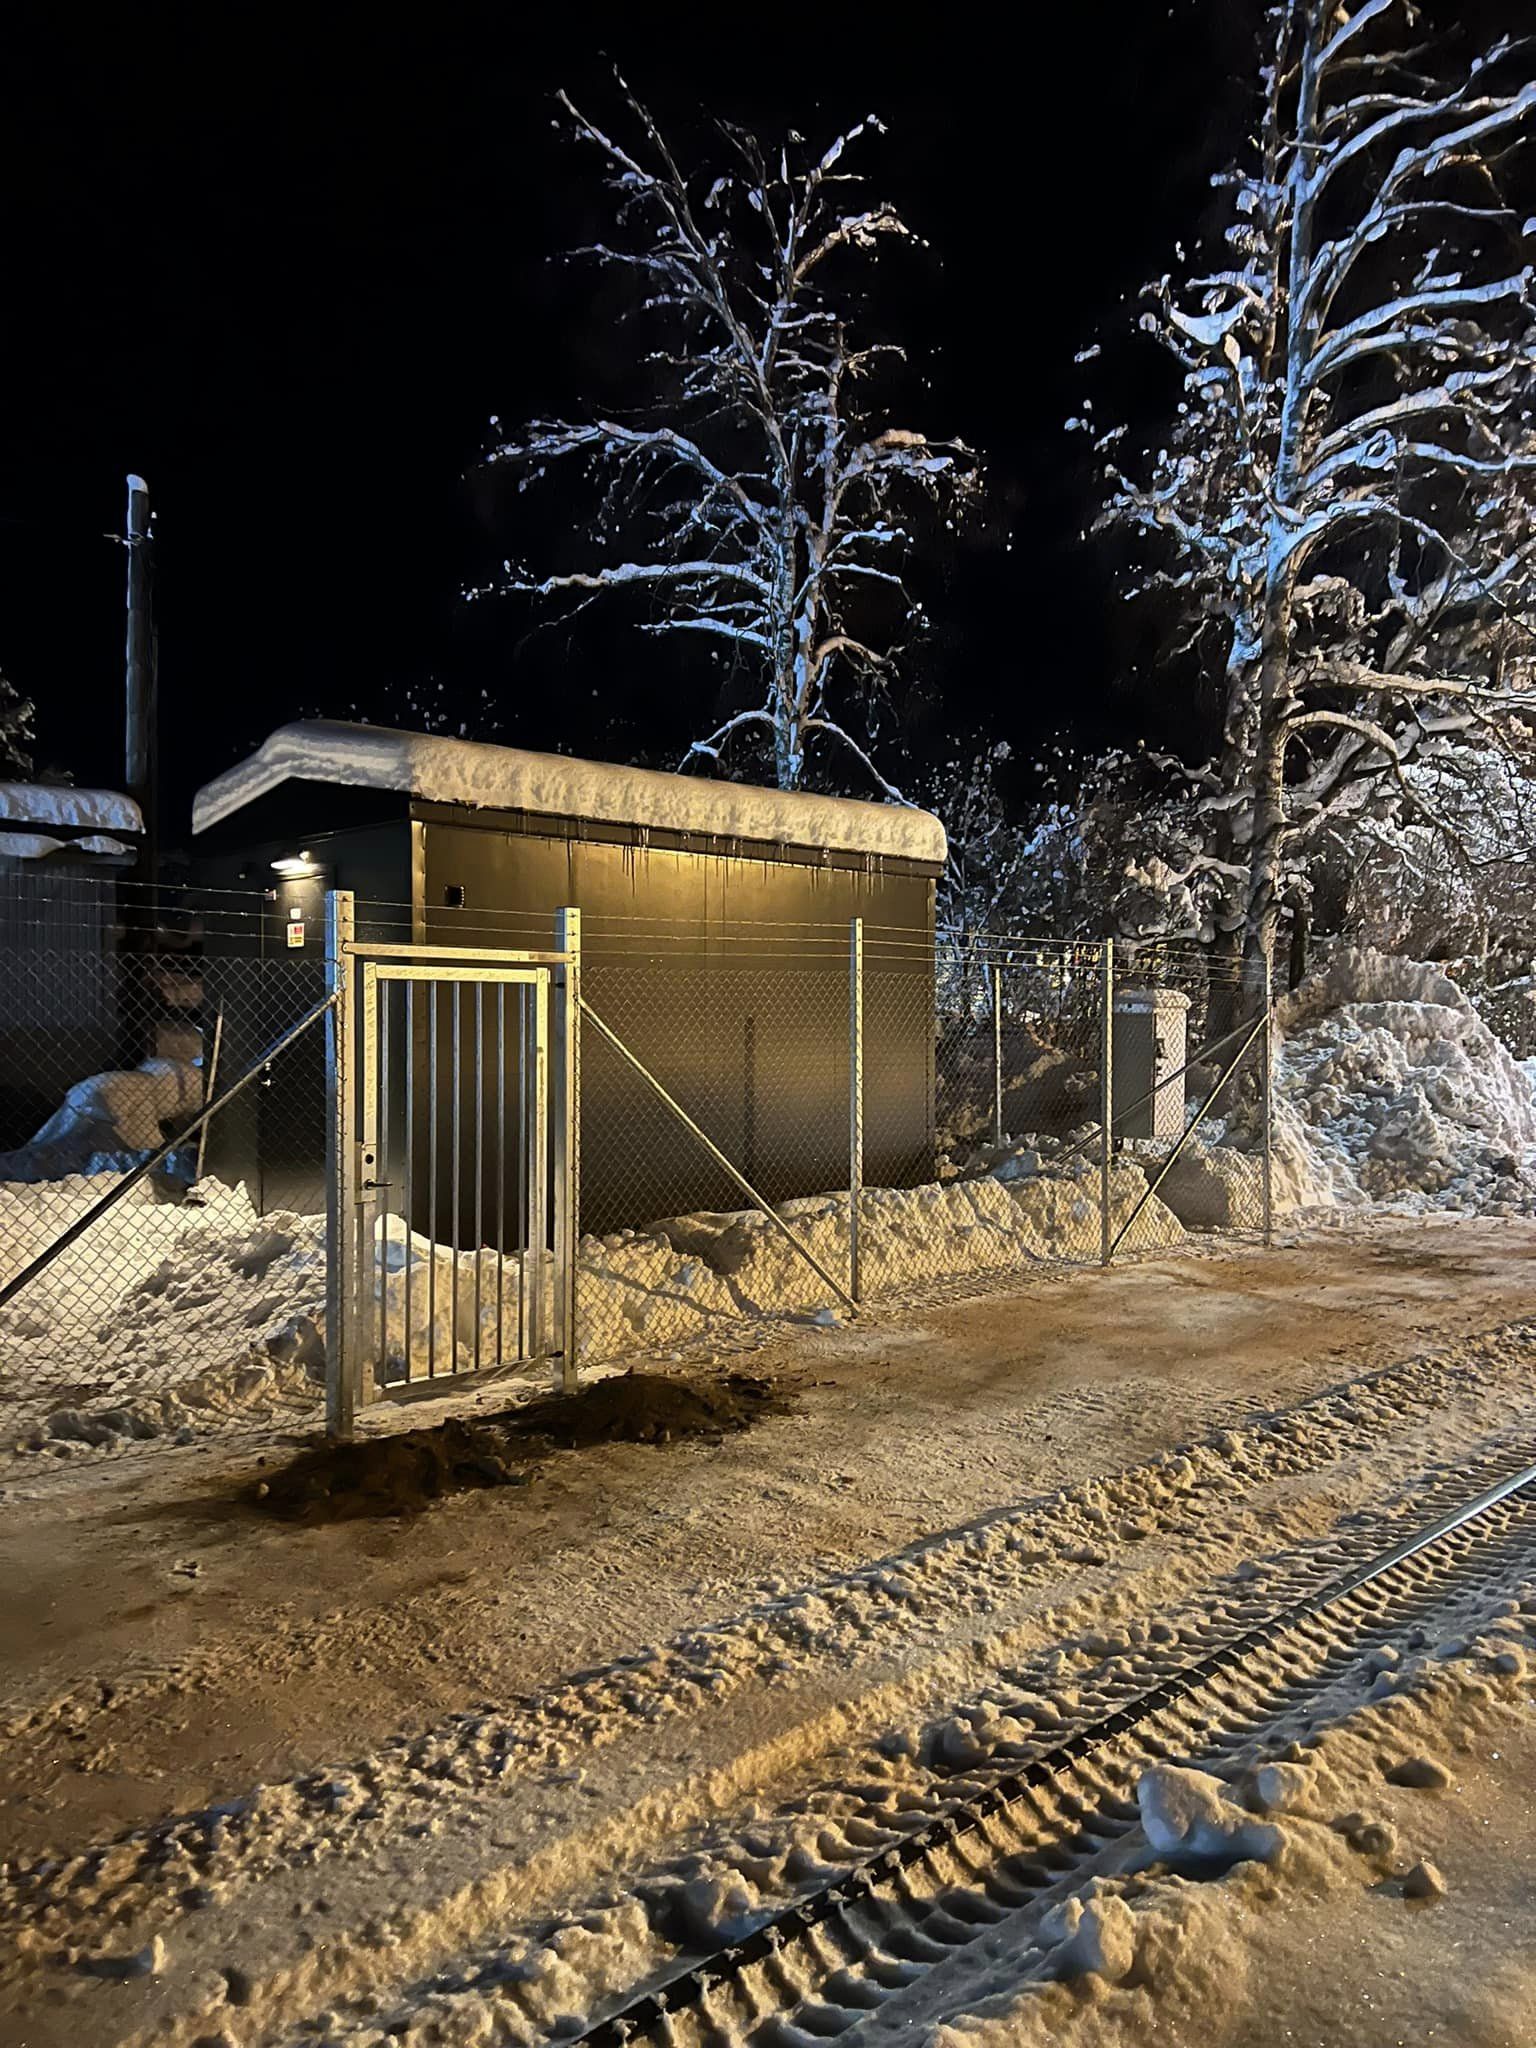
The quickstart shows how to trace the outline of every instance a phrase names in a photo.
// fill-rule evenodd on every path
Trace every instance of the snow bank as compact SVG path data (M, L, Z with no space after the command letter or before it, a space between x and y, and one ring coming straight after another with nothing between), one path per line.
M1097 1164L1080 1159L1059 1172L1037 1171L1022 1179L989 1176L903 1189L866 1189L861 1212L861 1262L866 1296L890 1297L934 1279L1017 1271L1037 1262L1097 1259L1101 1247ZM667 1218L646 1233L583 1241L584 1313L596 1344L617 1326L637 1343L668 1343L698 1330L709 1316L804 1312L827 1302L830 1293L784 1236L757 1210ZM842 1280L849 1271L849 1220L846 1193L832 1193L779 1204L779 1214L828 1273ZM1183 1241L1184 1231L1161 1202L1148 1202L1127 1239L1131 1249L1166 1249ZM1116 1163L1110 1205L1115 1230L1125 1225L1148 1183L1140 1166L1129 1160Z
M318 1404L324 1361L324 1219L284 1213L257 1217L245 1191L205 1179L179 1204L140 1185L0 1313L0 1437L28 1450L172 1434L236 1418L254 1422ZM759 1211L680 1215L641 1231L582 1239L578 1255L579 1351L588 1364L702 1337L743 1319L826 1312L836 1295ZM1044 1260L1098 1257L1097 1166L1083 1160L1060 1172L866 1191L861 1221L865 1292L887 1297L934 1279L1015 1271ZM518 1334L553 1316L552 1257L452 1251L387 1216L380 1222L370 1296L380 1384L473 1368L519 1354ZM0 1237L8 1273L17 1271L110 1184L99 1175L0 1187ZM847 1196L832 1193L782 1204L780 1214L831 1275L848 1274ZM1178 1221L1155 1199L1145 1206L1128 1240L1134 1249L1166 1249L1184 1239ZM1148 1184L1140 1165L1118 1162L1112 1190L1115 1228L1127 1221Z
M279 728L245 761L201 788L194 802L193 830L200 834L289 779L393 791L435 801L800 846L943 863L948 851L939 819L915 808L777 790L538 753L480 742L330 721L298 721Z
M1337 1204L1384 1203L1414 1211L1445 1209L1489 1214L1528 1213L1536 1208L1536 1104L1527 1074L1482 1020L1463 991L1435 968L1361 951L1343 955L1279 1006L1277 1057L1277 1149L1306 1201Z
M315 1402L324 1358L318 1334L324 1299L324 1219L277 1213L258 1217L244 1188L205 1179L181 1203L160 1200L146 1183L133 1188L101 1223L89 1229L0 1313L0 1443L35 1448L167 1435L236 1417L260 1421ZM108 1183L99 1175L0 1187L0 1237L6 1274L16 1272L101 1194Z
M201 1071L188 1061L152 1057L135 1069L111 1071L89 1077L71 1087L60 1107L25 1146L0 1155L0 1183L30 1183L127 1170L163 1143L163 1125L192 1117L203 1104Z

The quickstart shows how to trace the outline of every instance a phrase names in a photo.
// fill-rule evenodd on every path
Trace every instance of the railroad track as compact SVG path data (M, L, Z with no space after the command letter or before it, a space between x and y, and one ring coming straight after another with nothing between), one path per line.
M1138 1824L1135 1782L1148 1765L1169 1761L1229 1769L1283 1722L1291 1726L1373 1648L1493 1584L1536 1551L1536 1466L1505 1456L1483 1471L1483 1489L1392 1547L1338 1569L1339 1544L1329 1546L1331 1570L1266 1616L1221 1630L1212 1646L1008 1769L967 1773L967 1790L952 1805L768 1919L750 1935L694 1960L602 2017L574 2039L595 2048L663 2039L669 2048L827 2039L874 2019L983 1935L1017 1919L1021 1956L1031 1947L1030 1928L1047 1906Z

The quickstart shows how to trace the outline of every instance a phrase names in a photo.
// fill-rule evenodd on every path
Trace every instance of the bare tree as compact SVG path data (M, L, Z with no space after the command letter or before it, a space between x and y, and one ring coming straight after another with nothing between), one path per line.
M26 777L34 771L30 747L34 739L35 706L31 700L24 697L4 675L0 672L0 773L15 777Z
M1140 322L1183 367L1185 393L1167 444L1133 476L1118 454L1121 432L1093 433L1109 486L1100 524L1152 544L1127 593L1172 592L1183 640L1216 682L1223 714L1221 747L1174 794L1194 848L1171 880L1198 902L1198 920L1253 953L1271 946L1279 903L1321 836L1364 814L1385 786L1405 817L1437 823L1432 777L1409 777L1409 766L1465 748L1519 744L1536 709L1529 619L1536 526L1531 513L1533 343L1531 235L1500 191L1504 156L1530 133L1536 86L1503 83L1511 47L1501 42L1455 76L1432 77L1411 0L1285 0L1269 12L1273 52L1262 73L1262 123L1249 163L1226 178L1235 204L1223 262L1177 287L1166 277L1146 290Z
M843 167L852 146L881 124L868 116L813 157L794 135L772 153L749 134L720 124L725 167L696 177L681 169L652 117L626 88L623 99L638 140L628 148L559 96L578 138L597 151L616 212L616 237L575 253L631 279L652 337L644 359L657 393L638 416L536 421L494 447L486 458L535 480L572 461L586 466L600 490L592 564L544 576L507 562L501 588L542 600L630 590L649 600L648 633L698 636L727 650L747 701L691 745L685 760L719 761L740 741L767 741L779 786L800 787L812 745L824 739L854 756L889 798L900 799L842 704L880 692L893 676L903 645L926 621L907 579L919 522L951 517L977 476L969 450L889 422L879 403L884 377L905 359L899 346L854 339L848 269L891 243L915 239L891 204L865 198L861 181Z

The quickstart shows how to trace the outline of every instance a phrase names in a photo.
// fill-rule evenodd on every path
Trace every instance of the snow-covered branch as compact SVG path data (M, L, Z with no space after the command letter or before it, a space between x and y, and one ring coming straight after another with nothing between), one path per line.
M1118 431L1096 432L1105 490L1097 527L1143 544L1125 587L1166 607L1168 644L1202 666L1221 703L1221 739L1191 818L1232 885L1227 903L1207 906L1215 930L1242 930L1251 949L1268 947L1286 891L1305 887L1306 850L1370 815L1373 794L1429 830L1436 806L1403 784L1425 752L1478 755L1520 745L1536 725L1536 405L1536 277L1526 228L1500 184L1504 161L1536 128L1536 84L1506 77L1518 51L1507 39L1461 70L1433 71L1434 53L1414 36L1412 0L1364 0L1349 12L1311 0L1275 0L1252 156L1220 180L1233 194L1226 262L1198 265L1182 286L1165 276L1143 294L1138 322L1181 368L1185 394L1163 447L1139 465L1122 453ZM1196 869L1187 858L1163 863L1171 885L1184 890Z
M803 781L813 739L852 753L886 796L900 800L832 700L840 688L860 710L897 675L898 656L927 623L907 580L912 555L966 504L978 481L970 450L892 422L882 407L882 374L905 360L895 342L856 342L839 278L849 257L873 261L886 246L917 241L888 200L867 197L847 159L881 125L870 115L815 154L794 139L779 147L720 124L726 162L696 176L684 170L646 108L620 82L630 142L560 97L577 138L597 153L613 200L614 228L578 253L629 280L652 336L644 360L657 375L656 397L637 417L536 421L488 448L486 462L515 472L522 491L565 464L583 468L599 488L598 534L619 558L537 571L506 565L501 588L537 602L629 591L650 606L642 631L700 636L730 658L724 686L728 711L688 756L720 763L735 744L770 738L774 778L788 788Z

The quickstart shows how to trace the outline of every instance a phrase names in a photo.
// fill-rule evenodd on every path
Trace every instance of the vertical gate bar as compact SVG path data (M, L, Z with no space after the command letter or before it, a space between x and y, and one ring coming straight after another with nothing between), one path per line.
M1113 1068L1114 940L1105 939L1102 948L1100 1063L1101 1067L1100 1103L1100 1195L1101 1229L1100 1263L1106 1266L1111 1263L1114 1242L1111 1204L1113 1157Z
M390 1058L390 1014L395 986L388 980L378 982L379 1039L376 1069L374 1200L371 1217L374 1240L371 1281L377 1292L379 1339L375 1370L387 1375L389 1358L390 1324L388 1285L389 1196L392 1185L389 1140L389 1102L392 1076Z
M862 1300L862 1251L861 1234L864 1157L864 938L863 919L857 916L850 921L849 962L849 1293L855 1302Z
M555 1020L557 1035L554 1064L554 1225L553 1240L556 1314L555 1338L561 1361L561 1387L570 1394L577 1388L577 1265L579 1234L581 912L567 905L556 913L556 949L563 957L557 975ZM547 983L541 986L540 1001L547 1014ZM541 1029L539 1058L545 1041Z
M548 1356L549 1346L543 1278L549 1234L547 1196L549 1137L547 1121L548 1085L549 975L542 970L532 987L533 1011L531 1039L532 1091L532 1126L528 1148L530 1187L530 1238L536 1258L534 1287L530 1307L530 1321L534 1356ZM560 1315L564 1297L556 1250L554 1309ZM562 1384L568 1391L574 1375L562 1361Z
M412 1378L412 1300L415 1232L414 1227L413 1172L415 1133L415 979L405 983L405 1043L406 1049L404 1115L403 1211L405 1256L403 1297L404 1315L403 1341L405 1380L408 1385Z
M506 1069L506 982L497 983L497 1021L496 1044L497 1079L496 1248L496 1363L504 1364L504 1304Z
M355 1238L356 1250L355 1289L352 1302L360 1387L373 1385L376 1348L373 1291L376 1261L373 1227L376 1207L377 1149L378 1035L377 1025L378 979L376 967L364 961L357 977L354 1016L354 1093L358 1123Z
M438 1020L441 984L429 980L428 1055L428 1230L429 1248L428 1287L428 1379L434 1379L437 1341L436 1294L438 1255L438 1193L437 1189L439 1129Z
M461 984L456 978L452 983L452 1016L451 1037L452 1083L450 1139L450 1170L451 1176L450 1221L451 1232L450 1373L458 1371L461 1195Z
M473 986L475 1031L475 1130L474 1189L474 1368L479 1369L481 1362L482 1272L483 1234L483 1185L485 1166L483 1019L487 989L485 984L476 982Z
M326 1275L327 1333L327 1431L332 1437L350 1437L355 1423L359 1379L358 1362L353 1352L349 1299L353 1286L356 1162L352 1003L353 960L347 951L354 933L354 900L351 892L329 891L326 898L325 939L326 984L333 1001L326 1018L326 1150L327 1154Z
M530 1081L528 1061L529 1021L532 993L531 984L522 984L519 989L517 1005L519 1100L519 1139L517 1176L518 1310L518 1357L521 1362L530 1356L529 1333L527 1312L529 1245L528 1216L528 1143L530 1104Z
M993 1074L994 1088L993 1127L994 1145L1000 1150L1004 1143L1004 1098L1002 1008L1002 970L1000 964L994 962L991 972L991 983L993 1026Z
M1261 1102L1263 1241L1267 1248L1273 1242L1273 1153L1272 1149L1273 1081L1273 1023L1272 944L1272 940L1265 944L1263 956L1262 999L1264 1006L1264 1025L1261 1042L1260 1094Z

